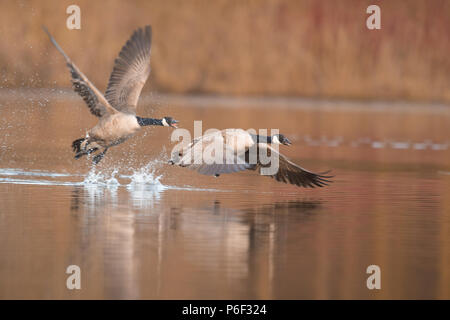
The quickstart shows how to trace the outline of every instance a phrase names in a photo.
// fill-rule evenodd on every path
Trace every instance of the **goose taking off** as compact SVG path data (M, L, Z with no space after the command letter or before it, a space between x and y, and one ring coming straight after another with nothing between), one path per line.
M117 145L132 137L141 127L151 125L177 127L177 121L168 116L161 119L145 118L136 116L137 103L142 89L150 73L150 60L152 32L150 25L135 31L131 37L122 48L113 68L105 95L98 90L68 57L45 27L42 27L52 42L65 59L71 73L73 88L83 99L92 113L99 118L98 124L86 133L86 137L75 140L72 144L76 159L102 149L93 159L95 165L102 159L109 147Z
M241 129L226 129L221 131L217 131L207 134L195 139L186 147L180 152L176 152L172 155L172 159L169 163L183 167L187 167L201 174L218 176L223 173L229 173L247 170L259 170L261 175L263 168L268 169L272 163L263 162L260 156L260 151L269 158L278 157L278 170L271 174L269 176L281 182L293 184L302 187L321 187L329 184L332 176L314 173L302 168L289 160L268 144L277 144L290 145L291 143L283 134L277 134L268 137L253 134ZM232 156L232 161L227 160L227 154Z

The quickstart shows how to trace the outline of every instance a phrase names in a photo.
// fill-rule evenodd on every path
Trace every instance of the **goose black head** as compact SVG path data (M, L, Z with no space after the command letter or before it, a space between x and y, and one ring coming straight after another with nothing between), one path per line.
M276 134L272 136L272 143L276 144L291 145L291 143L289 139L283 135L281 134Z
M162 122L163 126L167 126L175 128L179 128L178 127L177 123L179 122L171 117L164 117L162 120Z

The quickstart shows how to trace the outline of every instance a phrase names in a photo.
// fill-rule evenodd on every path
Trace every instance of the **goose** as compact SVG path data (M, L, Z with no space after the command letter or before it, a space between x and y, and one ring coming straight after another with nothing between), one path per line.
M94 164L98 164L110 147L120 144L133 136L144 126L165 126L177 128L178 121L169 116L161 119L148 118L136 116L137 103L142 89L150 73L150 61L152 30L150 25L137 29L122 48L114 64L113 70L110 76L105 95L101 93L69 58L49 32L45 26L42 27L52 43L63 56L70 71L73 89L81 96L93 115L99 118L98 124L88 131L85 137L74 140L72 146L76 159L95 152L101 150L92 160Z
M307 170L292 162L269 145L276 144L291 145L290 139L281 134L275 134L271 136L256 135L242 129L226 129L221 131L216 131L202 136L195 139L186 147L179 151L176 148L172 154L172 158L169 163L194 170L201 174L210 175L217 177L224 173L230 173L248 170L258 170L261 175L262 170L269 167L270 163L264 164L261 160L259 151L262 149L268 157L278 157L278 170L269 176L280 182L288 183L301 187L322 187L329 184L333 176L325 175L329 172L319 173L315 173ZM223 161L215 161L216 151L214 148L223 148L219 160L223 155ZM226 161L226 155L228 151L234 159L231 163ZM251 152L256 151L253 155L257 155L255 161L251 161Z

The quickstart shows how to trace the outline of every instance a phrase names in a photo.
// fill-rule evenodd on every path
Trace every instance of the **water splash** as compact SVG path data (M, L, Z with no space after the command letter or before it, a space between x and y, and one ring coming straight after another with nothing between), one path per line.
M19 168L0 168L0 184L15 184L57 186L78 186L86 188L97 197L101 197L105 189L116 192L119 187L125 187L131 193L133 200L137 203L144 201L159 199L160 193L168 189L177 190L220 192L225 190L198 188L187 185L183 186L174 186L164 185L161 181L164 175L158 173L159 168L166 163L161 156L156 159L150 161L142 167L135 169L121 166L113 168L98 169L98 167L93 166L86 175L81 173L56 172L39 170L34 169L30 170ZM129 175L121 172L130 171Z

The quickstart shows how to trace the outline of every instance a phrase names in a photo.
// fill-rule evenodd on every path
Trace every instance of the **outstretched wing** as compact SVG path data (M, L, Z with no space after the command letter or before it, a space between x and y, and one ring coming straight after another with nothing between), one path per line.
M66 61L66 63L70 70L72 78L72 84L74 89L83 99L90 109L91 113L98 117L102 117L106 114L112 114L117 113L117 110L113 108L103 95L88 79L69 58L51 35L47 29L47 28L43 26L43 29L46 33L50 39L50 40L60 53L62 54Z
M258 145L262 148L267 148L267 155L271 156L272 153L276 153L279 158L279 166L278 170L276 174L269 176L276 180L281 182L293 184L302 187L322 187L333 181L327 180L334 176L324 175L327 173L320 174L314 173L307 170L297 165L289 160L284 156L271 147L266 144L260 144ZM259 163L259 167L265 167L260 164Z
M225 173L231 173L245 170L253 167L246 162L245 157L245 153L248 148L246 139L250 138L244 134L244 141L232 138L239 138L239 132L231 129L221 131L215 131L197 138L192 141L178 156L174 154L174 158L178 158L175 163L183 167L187 167L201 174L208 175L217 175Z
M131 37L122 48L116 61L111 75L109 81L105 96L112 106L118 110L124 112L135 114L138 101L141 91L150 73L150 59L152 31L150 26L146 26L144 30L141 28L135 31Z

